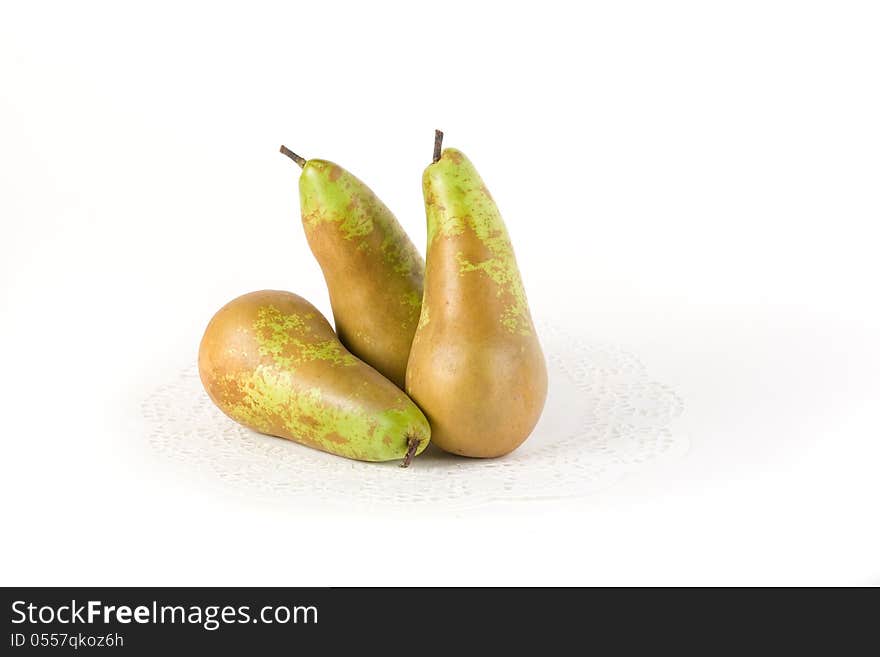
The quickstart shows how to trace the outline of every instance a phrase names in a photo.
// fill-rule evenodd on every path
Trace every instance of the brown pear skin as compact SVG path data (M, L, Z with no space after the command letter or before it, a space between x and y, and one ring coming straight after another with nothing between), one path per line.
M420 314L423 290L424 260L392 213L365 183L341 167L329 161L317 159L305 160L283 146L281 151L303 167L299 182L302 223L311 251L321 266L328 289L337 333L340 339L352 353L372 366L400 387L404 386L407 361Z
M430 428L423 414L401 389L345 349L322 314L306 300L292 293L268 290L246 294L233 300L218 311L209 323L200 345L198 362L201 380L212 401L225 413L240 424L259 432L295 441L333 454L364 461L384 461L402 459L404 467L428 445Z
M434 162L424 171L423 184L428 230L425 289L419 325L413 343L406 376L406 390L427 416L432 428L432 442L447 452L472 457L499 457L516 449L532 432L542 412L547 392L547 376L545 360L533 324L508 233L492 197L473 165L459 150L447 149L440 153L442 134L438 132Z

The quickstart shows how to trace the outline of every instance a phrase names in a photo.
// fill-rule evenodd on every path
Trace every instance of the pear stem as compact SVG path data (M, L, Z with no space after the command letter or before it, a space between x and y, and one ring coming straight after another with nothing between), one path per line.
M441 150L444 133L439 130L435 130L435 135L433 157L433 163L437 163L441 157Z
M306 160L289 149L285 146L283 144L280 148L280 152L290 158L294 161L302 168L306 165Z
M410 464L419 446L422 441L415 437L409 437L407 451L405 455L404 459L400 466L403 468L407 468Z

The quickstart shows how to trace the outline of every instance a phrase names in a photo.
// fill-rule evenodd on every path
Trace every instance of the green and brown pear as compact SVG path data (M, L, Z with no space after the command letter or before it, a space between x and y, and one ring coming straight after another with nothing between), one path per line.
M337 333L342 342L349 350L402 388L412 341L419 320L423 290L424 261L394 215L366 184L337 164L321 159L305 160L282 146L282 151L302 166L299 187L302 222L310 248L322 269L328 289Z
M237 422L258 432L288 439L337 455L365 461L408 460L424 450L430 440L430 428L423 414L405 393L371 367L354 356L340 343L327 320L312 304L295 294L279 291L260 291L241 296L221 308L210 321L201 342L198 361L201 380L210 397L221 410Z
M438 137L434 162L425 169L423 182L428 238L424 297L419 324L413 342L406 375L406 390L426 415L431 425L434 444L449 452L472 457L497 457L513 451L530 435L541 415L547 392L547 373L543 353L533 324L509 235L493 198L472 163L457 149L445 149L441 156Z

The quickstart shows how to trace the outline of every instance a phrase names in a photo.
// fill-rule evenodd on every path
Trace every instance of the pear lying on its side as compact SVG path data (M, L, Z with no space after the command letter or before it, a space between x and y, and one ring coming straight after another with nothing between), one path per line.
M450 148L440 153L441 132L437 137L434 162L425 169L423 179L428 235L425 293L419 325L413 343L406 376L406 390L430 419L434 444L449 452L472 457L497 457L512 451L529 436L541 415L547 392L547 375L544 357L533 325L509 235L491 195L471 162L459 151Z
M340 343L328 322L312 304L292 293L277 291L260 291L238 297L218 311L207 327L199 349L199 372L204 387L215 404L232 419L256 431L288 439L331 453L362 461L383 461L404 459L404 466L427 446L430 438L430 427L422 412L402 391L371 367L356 358Z

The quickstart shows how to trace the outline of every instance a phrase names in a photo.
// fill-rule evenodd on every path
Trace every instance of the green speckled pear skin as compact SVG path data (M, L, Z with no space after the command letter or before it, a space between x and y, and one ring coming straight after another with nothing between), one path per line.
M375 370L355 357L340 343L328 322L314 306L295 294L279 291L260 291L238 297L218 311L207 327L199 349L199 370L202 383L214 403L232 419L256 431L292 440L333 454L364 461L387 461L405 458L410 437L420 441L416 454L424 450L430 440L430 427L421 411L402 391Z
M419 325L413 343L406 376L406 391L430 419L433 443L448 452L473 457L497 457L511 452L529 436L541 415L547 392L546 363L532 321L510 239L494 200L471 162L456 149L445 149L438 161L426 167L423 178L428 237L425 291Z
M310 248L322 268L329 293L337 332L342 343L355 354L402 388L411 344L419 319L423 289L424 261L392 213L361 180L332 162L313 159L305 163L299 182L302 222Z

